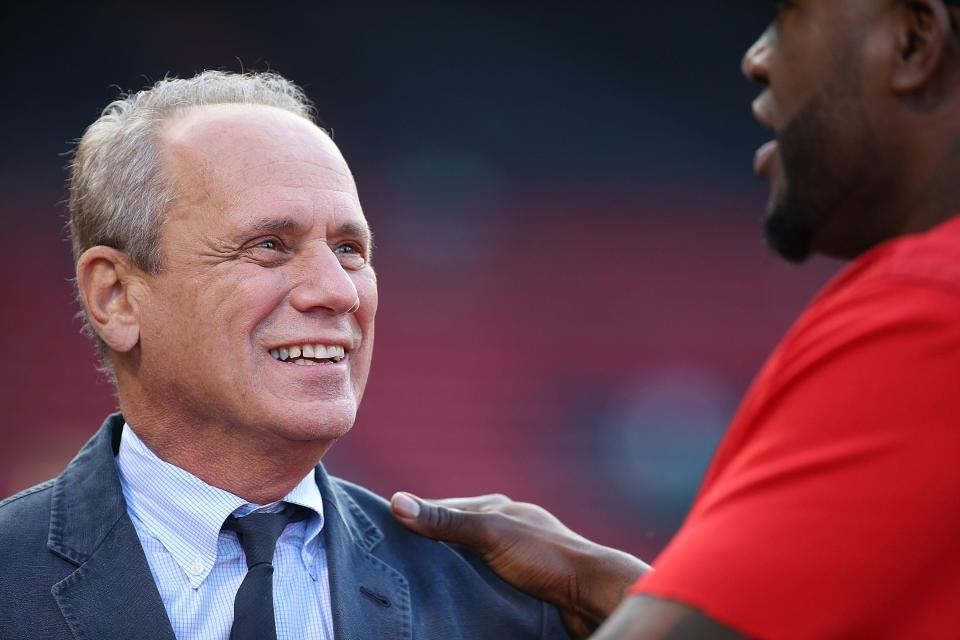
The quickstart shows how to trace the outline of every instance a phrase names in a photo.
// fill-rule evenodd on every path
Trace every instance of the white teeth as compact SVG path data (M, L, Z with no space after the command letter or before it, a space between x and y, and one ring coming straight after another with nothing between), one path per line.
M314 358L318 360L329 359L337 363L345 357L345 347L338 345L308 344L270 349L269 354L275 359L283 361L291 360L298 364L319 364L305 358Z
M311 360L307 360L300 358L294 361L294 364L304 366L320 366L315 361Z

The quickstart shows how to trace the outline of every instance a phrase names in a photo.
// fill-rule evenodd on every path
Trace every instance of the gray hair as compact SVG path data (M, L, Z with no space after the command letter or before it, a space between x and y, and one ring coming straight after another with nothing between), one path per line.
M124 95L107 106L96 121L88 127L79 142L69 166L69 230L75 266L86 249L103 245L124 251L136 266L150 273L158 273L162 267L163 257L160 244L161 231L171 204L176 196L176 186L167 179L161 166L161 153L158 136L163 123L193 107L220 104L247 104L277 107L316 122L314 107L299 86L273 72L241 73L205 71L189 79L166 78L139 92ZM103 370L113 379L107 346L91 327L82 299L77 291L85 331L97 344Z

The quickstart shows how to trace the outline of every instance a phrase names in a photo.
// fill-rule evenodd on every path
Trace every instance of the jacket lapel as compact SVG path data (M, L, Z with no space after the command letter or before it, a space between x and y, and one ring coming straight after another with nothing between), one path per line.
M53 491L48 545L49 551L78 566L74 572L52 587L51 591L74 636L79 640L88 638L109 639L141 638L147 640L176 640L136 532L128 515L117 475L114 458L124 421L120 414L113 414L57 480Z
M333 616L334 637L340 640L408 640L412 637L411 606L409 586L403 575L374 555L371 550L383 539L383 534L345 491L331 482L321 466L317 466L317 478L324 500L324 541L327 557Z

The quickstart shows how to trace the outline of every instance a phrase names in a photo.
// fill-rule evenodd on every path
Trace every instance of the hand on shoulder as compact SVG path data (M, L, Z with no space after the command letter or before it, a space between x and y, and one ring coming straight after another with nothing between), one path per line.
M502 495L495 495L437 500L426 500L400 491L391 498L393 514L411 530L431 538L473 547L500 577L517 588L556 605L560 610L569 629L583 638L607 618L622 600L625 590L651 568L647 564L629 554L592 542L572 531L546 510L536 505L514 501Z

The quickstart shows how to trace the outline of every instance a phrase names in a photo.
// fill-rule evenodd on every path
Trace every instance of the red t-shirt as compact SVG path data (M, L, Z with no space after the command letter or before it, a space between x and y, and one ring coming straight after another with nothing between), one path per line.
M960 638L960 220L958 216L926 233L894 239L865 254L834 279L799 318L755 379L716 454L685 523L654 564L656 570L639 581L630 591L681 601L752 637L779 638Z

